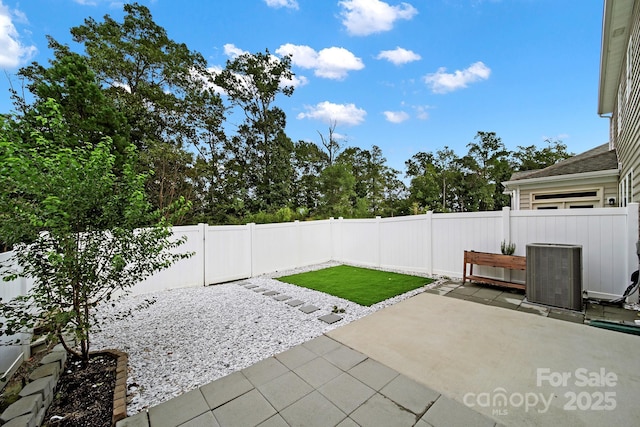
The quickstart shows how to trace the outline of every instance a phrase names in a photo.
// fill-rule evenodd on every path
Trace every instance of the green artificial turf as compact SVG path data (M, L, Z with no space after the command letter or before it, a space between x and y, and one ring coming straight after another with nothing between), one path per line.
M379 302L431 283L433 280L427 278L350 266L342 265L319 270L287 276L279 277L278 280L299 286L316 290L352 301L363 306L370 306Z

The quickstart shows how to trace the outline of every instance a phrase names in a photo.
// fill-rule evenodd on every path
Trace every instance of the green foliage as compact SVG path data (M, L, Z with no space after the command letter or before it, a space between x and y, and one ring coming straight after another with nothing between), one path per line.
M505 255L513 255L515 252L516 247L515 243L507 242L502 240L501 245L501 253Z
M152 210L145 196L144 183L146 176L135 172L136 149L132 144L127 145L120 169L116 173L113 141L108 137L97 143L68 147L63 143L69 132L68 124L63 120L60 108L52 99L41 104L43 115L35 117L39 126L33 127L32 122L9 117L3 117L0 135L0 239L13 245L15 250L9 265L1 266L5 281L20 276L34 278L34 287L27 295L0 304L0 314L9 319L2 332L11 335L39 323L44 325L64 343L63 333L73 333L80 345L80 355L87 360L90 346L90 331L95 325L93 310L99 302L111 299L115 292L125 291L139 281L187 256L174 250L184 241L173 238L166 218L172 213L181 214L186 207L181 201L164 213ZM20 135L30 135L29 141L24 141Z
M559 140L546 139L547 146L541 149L534 145L524 146L518 146L518 151L513 153L517 171L525 171L542 169L555 164L572 156L574 154L567 152L567 146Z

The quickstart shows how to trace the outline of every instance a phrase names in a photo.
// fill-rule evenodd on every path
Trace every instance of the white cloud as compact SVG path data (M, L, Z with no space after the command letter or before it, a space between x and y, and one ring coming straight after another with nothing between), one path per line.
M301 45L286 44L279 47L275 52L281 56L290 55L292 59L292 64L307 69L313 69L316 76L330 79L341 80L347 77L349 71L356 71L364 68L364 64L361 59L357 57L348 50L340 47L332 47L323 49L317 52L309 46Z
M353 35L362 36L391 30L395 22L400 19L410 20L419 12L410 4L404 2L397 6L392 6L385 2L378 0L343 0L338 3L344 9L341 13L343 25L346 27L348 32Z
M36 46L26 46L22 44L17 30L13 23L14 16L19 22L26 22L26 16L21 11L10 12L9 8L0 1L0 67L13 68L18 66L28 61L34 56L37 51Z
M421 120L425 120L429 119L429 114L428 110L432 108L432 107L427 105L425 106L415 106L413 107L416 112L416 117Z
M381 51L375 59L384 59L389 61L396 65L400 65L411 62L416 61L421 59L421 56L412 51L402 48L398 47L393 50L389 50Z
M224 50L224 54L233 59L243 54L247 53L247 51L245 51L235 46L234 44L228 43L223 46Z
M446 68L442 67L435 73L429 74L424 77L424 81L431 89L435 93L445 93L450 92L467 87L470 83L488 79L490 75L491 71L483 62L477 62L463 70L457 70L453 73L446 73Z
M398 124L403 122L409 119L410 118L409 114L403 111L396 111L398 112L390 111L386 111L382 113L385 115L387 121Z
M336 104L326 101L325 101L313 106L305 106L307 113L299 113L297 116L298 119L316 119L328 124L332 124L352 126L358 125L365 121L366 111L355 106L355 104Z
M287 8L296 9L296 11L299 7L299 6L296 0L265 0L265 2L269 7L278 8L284 7Z

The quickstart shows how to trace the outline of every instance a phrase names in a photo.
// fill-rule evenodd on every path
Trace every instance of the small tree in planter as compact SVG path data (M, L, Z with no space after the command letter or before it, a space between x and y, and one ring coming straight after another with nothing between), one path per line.
M98 144L69 148L64 139L69 132L55 102L49 101L42 105L35 126L27 121L3 117L0 126L0 240L13 245L14 255L10 265L1 266L5 281L21 276L34 278L34 285L28 294L6 302L0 300L0 314L8 319L5 325L0 325L0 333L10 335L41 324L64 345L68 352L88 360L91 342L90 333L96 322L93 310L99 303L110 299L117 291L125 291L139 281L189 255L175 251L184 240L173 239L166 213L152 211L144 193L145 176L134 172L136 152L132 144L125 148L126 155L116 169L113 143L109 137ZM72 348L64 340L65 333L72 333L79 345L79 351ZM188 207L183 202L170 208L175 212Z

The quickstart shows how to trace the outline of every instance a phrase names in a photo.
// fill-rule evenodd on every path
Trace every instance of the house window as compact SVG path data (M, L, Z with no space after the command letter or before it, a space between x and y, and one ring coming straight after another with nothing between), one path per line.
M590 188L586 189L571 189L560 191L532 193L531 198L532 209L569 209L592 208L602 207L603 188Z

